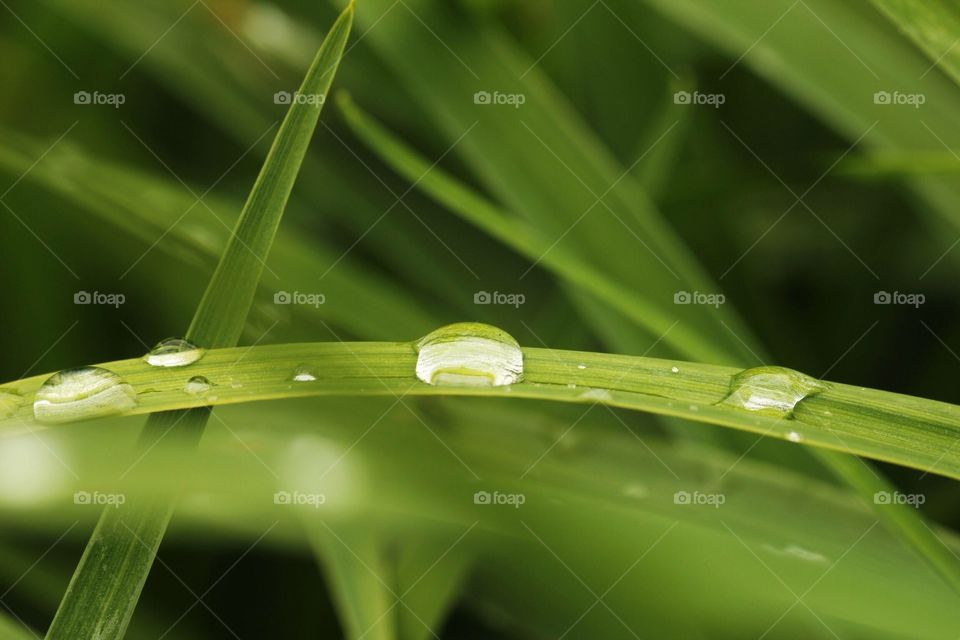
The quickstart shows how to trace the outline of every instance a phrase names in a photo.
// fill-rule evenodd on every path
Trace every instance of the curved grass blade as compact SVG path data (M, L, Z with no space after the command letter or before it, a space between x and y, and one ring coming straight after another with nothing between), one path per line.
M187 339L206 348L233 346L238 342L275 234L320 113L323 100L311 100L294 103L287 114L241 214L240 219L187 332ZM47 635L48 639L97 637L102 640L122 639L171 515L174 502L168 495L141 496L124 510L106 509L86 549ZM199 438L209 416L209 407L151 415L140 438L144 451L149 453L160 441L190 449ZM352 1L339 17L318 52L300 88L301 94L327 95L349 35L353 16ZM144 467L150 467L149 455L145 454Z
M941 402L838 383L818 382L824 389L801 400L786 418L734 406L726 401L741 369L730 367L653 358L524 347L524 381L504 387L468 387L428 385L417 380L414 372L417 358L414 343L338 343L286 344L212 350L186 371L160 370L134 358L101 365L119 374L137 391L148 390L128 415L273 399L313 396L456 395L513 397L621 407L747 431L825 449L833 449L960 479L960 452L953 446L960 435L960 407ZM37 425L29 405L0 422L0 432L13 433ZM209 398L183 392L184 381L199 374L215 384ZM31 398L46 376L37 376L3 385ZM315 372L316 381L293 382L294 371L305 364Z

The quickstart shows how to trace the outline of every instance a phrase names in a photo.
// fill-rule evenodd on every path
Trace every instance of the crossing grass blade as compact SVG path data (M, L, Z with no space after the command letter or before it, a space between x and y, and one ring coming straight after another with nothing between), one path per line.
M320 114L323 100L294 101L280 128L224 252L185 336L189 341L210 348L235 346L240 339L274 237ZM90 540L46 637L52 640L95 637L104 640L123 638L175 505L171 495L136 496L126 510L106 509ZM161 413L149 417L141 437L144 469L152 465L149 453L163 440L163 447L178 446L188 452L199 439L211 409L199 408ZM322 44L300 88L301 95L327 95L349 35L353 16L352 1L338 19Z

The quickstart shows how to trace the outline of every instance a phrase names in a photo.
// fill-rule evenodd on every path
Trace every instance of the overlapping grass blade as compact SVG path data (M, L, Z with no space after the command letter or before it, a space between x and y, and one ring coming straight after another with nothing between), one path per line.
M470 395L541 399L622 407L743 430L823 448L847 452L960 479L960 452L950 448L960 433L960 406L837 383L797 404L791 420L749 411L721 403L730 393L732 378L743 370L737 368L662 359L533 348L524 349L525 381L506 387L476 388L426 385L415 378L416 351L413 344L364 342L270 345L210 351L189 369L190 376L200 375L218 385L215 399L199 397L183 392L184 372L159 370L136 358L102 365L123 376L136 389L151 389L130 413L137 414L270 399L325 395ZM9 434L35 422L29 405L0 423ZM5 385L30 398L46 376L35 376ZM314 367L317 381L293 384L292 376L299 365Z
M316 99L293 103L268 154L267 159L245 205L234 232L187 331L187 339L208 348L234 346L240 338L268 253L324 102ZM173 510L173 502L167 494L142 497L125 510L106 510L96 528L47 635L50 639L88 637L122 639ZM327 95L340 60L352 25L353 3L339 17L310 67L299 91L307 96ZM208 407L153 415L148 421L140 441L147 453L164 439L189 448L198 439L209 416Z

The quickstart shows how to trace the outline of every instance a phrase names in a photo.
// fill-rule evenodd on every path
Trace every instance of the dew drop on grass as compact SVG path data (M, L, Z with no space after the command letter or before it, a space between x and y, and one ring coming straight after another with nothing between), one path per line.
M465 386L501 386L514 384L523 378L523 358L519 344L511 335L496 327L480 323L456 323L439 328L421 339L417 344L418 357L416 367L416 375L421 381L434 385Z
M819 393L826 389L826 384L816 379L794 370L782 367L764 366L744 370L732 378L729 395L723 400L721 404L775 417L791 418L796 405L803 400Z
M0 419L6 418L14 414L19 407L23 404L24 399L20 394L13 390L0 388Z
M671 372L673 373L677 373L679 372L679 368L675 366L671 367Z
M301 365L296 368L293 375L292 380L298 382L309 382L316 381L317 378L313 369L313 368L308 365Z
M110 415L127 411L135 407L137 403L137 395L133 388L122 378L114 372L98 367L83 367L59 372L47 379L37 391L33 406L35 418L40 422L54 424Z
M184 384L183 391L191 395L201 395L206 393L211 389L212 385L208 379L202 376L193 376Z
M166 367L177 367L189 365L199 360L204 355L204 350L181 338L168 338L158 343L149 353L144 356L144 361L153 366Z

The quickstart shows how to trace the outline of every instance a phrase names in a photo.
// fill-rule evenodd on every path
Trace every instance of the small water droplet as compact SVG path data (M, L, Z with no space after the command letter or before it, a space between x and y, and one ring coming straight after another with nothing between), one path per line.
M43 383L37 392L33 406L35 418L41 422L53 424L62 423L125 412L136 406L137 395L133 388L114 372L98 367L83 367L75 369L65 370L53 375Z
M0 388L0 419L6 418L14 414L19 407L23 404L24 398L17 392L11 389L4 389Z
M208 379L202 376L193 376L184 384L183 391L191 395L201 395L206 393L211 389L212 385Z
M720 403L750 411L783 418L789 418L799 402L826 389L826 384L816 379L794 370L782 367L764 366L745 370L732 377L729 396Z
M308 365L300 365L294 372L292 379L297 382L309 382L316 381L317 378L312 367Z
M189 365L202 358L204 350L181 338L168 338L158 343L149 353L144 356L144 360L152 366L167 367L177 367Z
M788 440L792 442L797 443L801 442L804 438L798 432L794 431L790 431L787 435Z
M582 364L578 364L577 368L580 370L583 370L587 368L586 365Z
M523 363L521 349L514 338L500 329L490 325L478 323L457 323L442 327L430 333L417 343L418 356L415 375L422 381L434 385L471 386L500 386L513 384L521 380L523 375Z
M680 371L678 367L677 366L674 366L670 368L672 373L677 373Z

